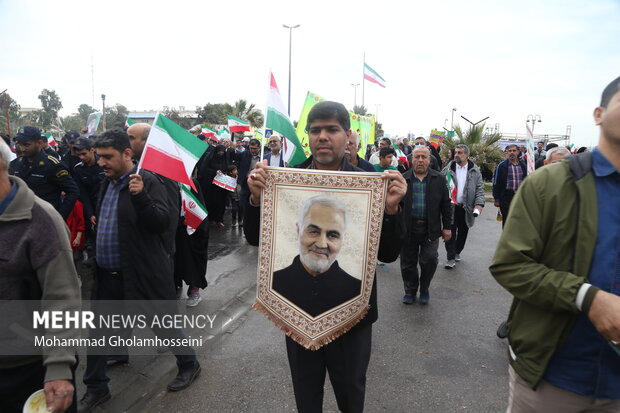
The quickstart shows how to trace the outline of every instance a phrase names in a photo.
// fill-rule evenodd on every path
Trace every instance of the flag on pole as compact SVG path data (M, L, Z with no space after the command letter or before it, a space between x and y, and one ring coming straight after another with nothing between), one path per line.
M201 128L201 133L207 138L216 138L216 136L217 132L213 129L205 125L204 124Z
M125 124L125 129L126 129L133 125L137 123L137 122L134 121L128 118L127 117Z
M197 162L206 150L208 145L163 115L158 114L151 128L138 168L143 168L161 175L170 179L190 186L195 189L191 176L193 170Z
M367 80L380 86L384 88L385 88L385 80L373 69L365 63L364 64L364 80Z
M271 129L283 136L282 144L283 160L291 165L296 165L303 162L307 157L304 152L303 148L290 119L288 115L274 77L270 72L270 84L268 94L265 128Z
M192 192L190 187L182 183L181 188L181 193L183 210L185 218L185 224L190 228L195 231L208 215L208 212Z
M231 115L228 115L228 128L231 133L240 132L250 131L250 127L249 123Z
M533 139L534 141L533 131L526 122L527 135L526 133L527 155L526 154L527 162L527 174L529 175L535 171L535 165L534 146Z
M220 128L217 134L216 138L218 141L222 139L231 139L232 135L231 136L231 132L227 127L223 126L225 127Z
M452 171L449 171L446 177L447 177L448 186L450 198L452 203L458 205L457 201L456 201L458 189L454 182L452 174Z
M402 161L405 165L409 166L409 164L407 158L407 157L403 152L398 146L395 146L394 150L395 149L398 159Z

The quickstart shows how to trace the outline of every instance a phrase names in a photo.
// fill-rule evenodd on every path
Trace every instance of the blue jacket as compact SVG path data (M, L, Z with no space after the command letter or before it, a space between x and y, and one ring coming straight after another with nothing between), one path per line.
M267 153L263 155L263 160L267 160L269 164L271 157L272 153ZM284 167L285 165L284 166L283 154L281 150L280 155L279 167Z
M499 163L495 171L493 183L493 195L495 202L500 202L503 196L507 186L508 166L509 160L507 159ZM524 161L519 161L519 165L521 166L524 179L527 174L527 167Z

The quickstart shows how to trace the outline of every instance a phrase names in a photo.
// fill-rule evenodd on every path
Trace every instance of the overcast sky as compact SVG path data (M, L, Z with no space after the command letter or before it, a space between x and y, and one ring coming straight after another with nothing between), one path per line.
M454 122L465 126L462 115L475 122L488 116L487 127L499 123L501 133L524 133L527 114L540 114L543 122L536 124L535 133L564 134L571 124L573 141L580 145L596 144L599 134L591 118L604 87L620 74L620 0L504 1L460 0L427 2L379 1L188 1L132 1L0 0L0 47L2 62L0 69L0 91L6 88L22 107L40 106L37 96L43 88L56 90L64 104L63 115L75 112L81 103L93 105L91 58L94 65L94 107L101 108L100 94L105 93L107 105L121 103L134 111L229 102L244 98L264 110L270 67L274 74L286 104L288 89L288 31L281 24L300 25L293 33L291 118L298 119L307 90L353 107L355 83L361 83L363 58L387 81L385 90L366 81L365 103L370 112L377 112L386 132L400 136L409 132L427 135L432 128L450 127L452 108L456 108ZM362 104L362 86L357 87L357 103Z

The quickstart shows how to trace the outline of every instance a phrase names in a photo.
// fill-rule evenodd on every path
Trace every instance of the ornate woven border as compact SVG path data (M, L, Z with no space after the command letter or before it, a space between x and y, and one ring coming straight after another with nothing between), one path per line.
M257 298L253 307L265 315L290 337L305 348L315 350L337 338L358 323L367 314L374 277L381 231L387 181L376 174L349 172L330 172L311 170L302 170L286 168L268 168L266 187L262 195L261 220L261 234L259 251L257 291ZM366 251L360 251L360 257L363 261L362 288L361 295L315 318L311 317L271 290L270 285L272 274L272 255L276 220L275 211L275 197L277 185L296 186L309 189L326 188L345 192L349 190L366 190L370 192L370 209L367 214Z

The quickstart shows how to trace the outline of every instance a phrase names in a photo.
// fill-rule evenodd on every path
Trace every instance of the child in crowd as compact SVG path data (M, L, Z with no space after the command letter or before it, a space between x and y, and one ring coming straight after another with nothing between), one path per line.
M237 183L235 192L229 192L229 200L231 207L231 217L232 227L243 226L243 218L240 213L239 206L240 196L241 190L241 186ZM226 174L236 179L238 175L238 170L236 166L230 166Z

